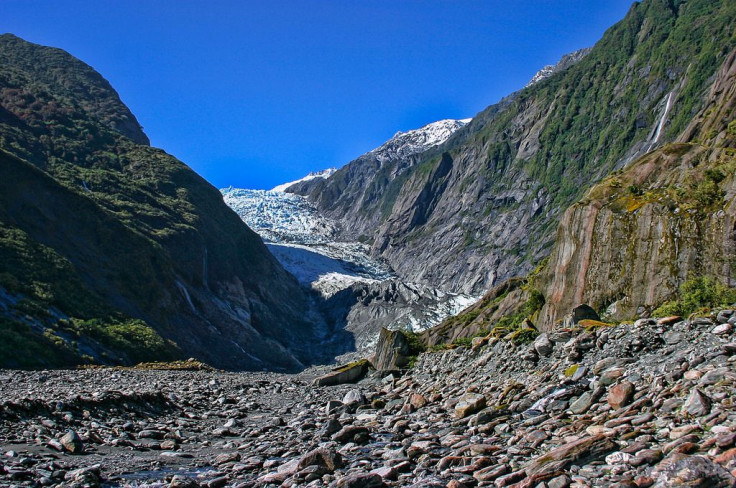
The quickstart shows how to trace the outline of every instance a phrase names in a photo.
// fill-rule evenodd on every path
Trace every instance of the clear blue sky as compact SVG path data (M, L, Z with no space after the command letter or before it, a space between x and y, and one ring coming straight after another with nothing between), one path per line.
M556 62L563 54L595 43L607 28L625 16L631 0L483 0L291 0L229 1L157 0L0 0L0 32L9 32L36 43L63 48L92 66L111 82L140 121L153 144L183 160L217 187L269 188L317 169L342 165L387 140L398 130L409 130L439 119L469 117L525 84L541 66Z

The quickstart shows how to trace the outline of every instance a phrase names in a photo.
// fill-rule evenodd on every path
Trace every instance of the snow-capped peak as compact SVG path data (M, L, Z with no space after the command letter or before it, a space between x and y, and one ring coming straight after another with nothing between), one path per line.
M309 173L308 175L298 180L297 180L279 185L269 191L276 192L283 192L291 186L299 183L319 178L325 179L330 177L334 173L338 170L335 168L330 168L323 170Z
M553 65L547 65L537 72L527 84L525 87L531 86L551 76L555 73L566 69L579 61L587 55L591 50L591 48L584 48L563 56L557 64Z
M399 131L388 141L381 146L369 152L369 153L381 159L404 157L421 152L438 145L449 139L452 134L472 120L468 119L457 120L451 119L446 119L428 124L420 128L404 132Z

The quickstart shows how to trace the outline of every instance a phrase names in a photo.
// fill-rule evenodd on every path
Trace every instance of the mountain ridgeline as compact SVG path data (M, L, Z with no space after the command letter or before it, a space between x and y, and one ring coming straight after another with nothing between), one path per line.
M61 50L38 46L8 34L0 36L0 293L0 365L7 367L49 367L86 363L130 364L141 361L196 358L218 367L236 369L299 369L315 357L310 349L320 322L309 318L310 302L293 277L284 271L262 243L223 202L219 192L181 162L150 145L138 122L106 81L90 67Z
M482 111L467 125L456 131L445 143L416 154L380 160L368 154L347 165L327 179L288 189L309 197L323 211L338 219L342 216L344 234L371 243L373 255L385 258L402 278L454 291L479 294L512 276L524 276L550 253L559 219L567 207L582 197L590 186L649 151L674 141L703 107L715 73L734 47L733 25L736 20L736 6L727 1L675 1L649 0L633 4L626 17L608 30L600 41L567 69L561 69Z

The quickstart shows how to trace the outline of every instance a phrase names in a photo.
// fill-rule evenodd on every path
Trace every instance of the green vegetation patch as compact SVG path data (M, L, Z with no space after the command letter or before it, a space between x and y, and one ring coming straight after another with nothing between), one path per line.
M712 277L697 277L687 280L680 288L678 298L664 303L653 311L653 315L659 317L678 315L686 317L698 311L703 311L718 307L727 307L736 303L736 289L727 286Z

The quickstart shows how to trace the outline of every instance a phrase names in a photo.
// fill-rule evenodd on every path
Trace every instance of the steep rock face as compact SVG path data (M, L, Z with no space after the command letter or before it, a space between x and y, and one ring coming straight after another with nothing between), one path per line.
M0 37L0 145L2 190L0 194L0 306L4 343L18 346L2 348L0 360L3 366L51 366L89 361L119 363L193 356L219 367L242 369L278 368L295 370L314 358L315 330L309 319L310 302L296 282L275 260L258 237L225 205L219 192L178 160L150 146L133 117L104 79L87 65L60 50L34 45L8 35Z
M608 307L610 316L615 319L628 319L647 312L676 294L679 287L688 277L709 275L731 286L736 285L733 273L736 262L736 179L736 129L733 122L736 117L736 50L722 64L708 95L707 103L675 143L667 145L641 158L621 173L613 175L591 189L584 200L568 209L560 223L555 244L550 256L544 288L547 301L542 313L544 324L549 327L577 303L587 303L602 311Z
M402 279L432 284L450 290L478 294L509 277L526 274L549 252L559 217L568 206L579 199L590 185L656 147L672 142L704 104L703 95L712 77L733 45L732 26L736 20L736 7L726 1L665 2L649 0L634 4L624 20L612 27L587 55L570 67L512 95L477 115L469 124L453 134L445 143L413 156L409 162L396 164L405 169L396 177L391 166L353 163L310 191L308 197L329 211L334 201L344 201L339 210L372 246L372 253L385 259Z
M401 180L417 160L418 155L441 144L469 122L468 120L442 120L418 129L405 132L399 132L386 143L353 161L324 179L312 179L289 186L286 191L307 196L326 215L343 223L339 234L343 239L367 241L371 240L376 228L389 209L385 204L385 193L393 181Z

